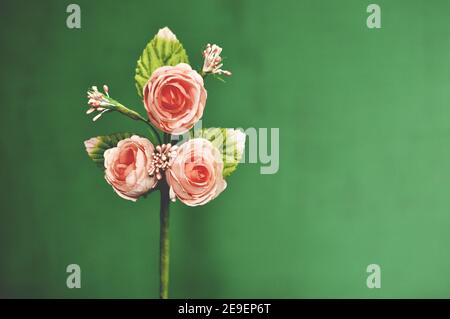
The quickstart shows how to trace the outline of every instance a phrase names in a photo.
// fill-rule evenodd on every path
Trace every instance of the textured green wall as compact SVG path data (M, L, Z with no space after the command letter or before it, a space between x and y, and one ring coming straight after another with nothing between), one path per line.
M313 0L303 1L98 1L76 0L82 11L82 30L70 30L65 26L67 1L1 1L0 6L0 139L1 143L0 242L0 297L158 297L159 211L158 196L132 203L118 198L85 153L82 142L88 137L119 131L145 132L141 125L118 115L107 116L94 124L86 114L86 90L90 85L108 83L113 96L145 114L134 88L134 65L145 44L161 26L169 26L184 44L195 67L201 63L201 47L209 41L223 45L226 65L235 74L225 84L211 79L206 82L209 94L204 121L205 126L280 128L280 171L274 175L260 175L259 164L243 164L229 180L226 192L203 208L189 208L179 203L172 205L171 226L172 252L171 297L327 297L450 297L450 1ZM366 6L374 1L382 7L382 30L369 30L366 26ZM382 265L382 288L371 290L366 287L366 265L373 263ZM82 270L82 289L66 289L67 264L78 263Z

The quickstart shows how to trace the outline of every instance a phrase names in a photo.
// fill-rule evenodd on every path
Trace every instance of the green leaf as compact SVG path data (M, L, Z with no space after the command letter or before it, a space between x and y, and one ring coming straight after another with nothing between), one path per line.
M210 141L221 152L224 165L222 173L223 177L228 177L236 170L239 163L242 158L245 146L245 139L246 137L244 133L238 130L221 128L207 128L199 130L193 132L193 137L198 138L204 138Z
M119 141L128 138L134 134L125 132L126 133L116 133L108 135L94 137L84 142L86 150L89 156L99 167L104 168L104 157L103 155L106 150L110 148L116 147Z
M189 63L187 54L182 45L171 31L166 27L159 30L158 34L147 44L137 62L135 73L135 83L139 96L142 97L143 93L143 88L149 79L154 70L162 66L173 66L182 63Z

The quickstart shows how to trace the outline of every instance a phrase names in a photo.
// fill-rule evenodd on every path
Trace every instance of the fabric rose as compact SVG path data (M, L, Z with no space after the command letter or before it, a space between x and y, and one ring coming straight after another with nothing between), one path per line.
M170 197L173 201L177 198L188 206L195 206L205 204L219 195L226 187L226 183L222 175L223 166L222 157L218 149L208 140L201 138L196 138L188 141L181 145L177 151L177 155L166 172L166 178L170 188Z
M203 79L189 64L181 63L175 66L164 66L157 69L153 72L149 80L143 89L144 102L147 113L150 120L156 127L165 132L178 135L184 133L193 127L196 122L202 117L207 97L207 93L204 87Z
M149 176L149 171L151 167L151 161L154 150L153 144L145 138L134 135L132 137L124 139L118 142L117 147L106 150L104 154L105 176L106 181L111 185L118 195L127 200L135 201L141 196L156 186L158 178Z

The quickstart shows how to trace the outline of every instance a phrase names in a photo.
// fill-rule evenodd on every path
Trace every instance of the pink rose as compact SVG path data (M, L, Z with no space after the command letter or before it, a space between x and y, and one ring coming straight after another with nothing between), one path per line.
M181 63L175 66L164 66L157 69L153 72L149 80L143 90L144 102L147 113L150 120L155 126L166 133L177 134L182 134L191 129L198 120L202 117L207 97L207 93L204 87L203 79L189 64Z
M196 138L188 141L181 145L177 151L177 155L166 172L166 178L170 188L170 196L173 201L176 197L189 206L195 206L205 204L219 195L226 187L226 183L222 176L223 164L222 157L219 151L212 143L205 139L201 138Z
M149 140L133 135L132 137L119 141L117 147L111 148L104 152L105 178L110 185L111 185L118 195L125 199L135 201L142 195L156 186L158 178L149 176L149 171L151 167L151 162L154 151L154 146Z

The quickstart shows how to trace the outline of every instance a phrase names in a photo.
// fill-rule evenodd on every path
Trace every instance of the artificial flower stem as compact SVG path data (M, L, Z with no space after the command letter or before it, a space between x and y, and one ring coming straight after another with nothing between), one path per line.
M169 272L170 250L169 225L169 207L170 203L169 194L169 187L164 179L160 184L160 251L160 299L168 299L169 291Z
M171 135L167 133L164 133L164 135L163 139L165 144L170 143L171 143Z
M144 118L140 119L145 122L149 127L152 132L152 135L157 138L158 144L161 144L161 138L159 133L158 132L153 126L149 120L145 120Z
M153 133L154 136L156 137L158 144L161 144L161 138L159 134L153 126L150 121L145 119L141 116L139 114L139 117L141 117L136 119L142 121L148 125L150 129Z
M161 139L159 134L153 126L150 121L141 116L140 114L133 110L126 107L119 102L109 97L107 98L109 102L110 102L112 107L111 109L119 112L120 113L125 115L134 120L142 121L148 125L156 137L158 141L158 144L161 144Z

